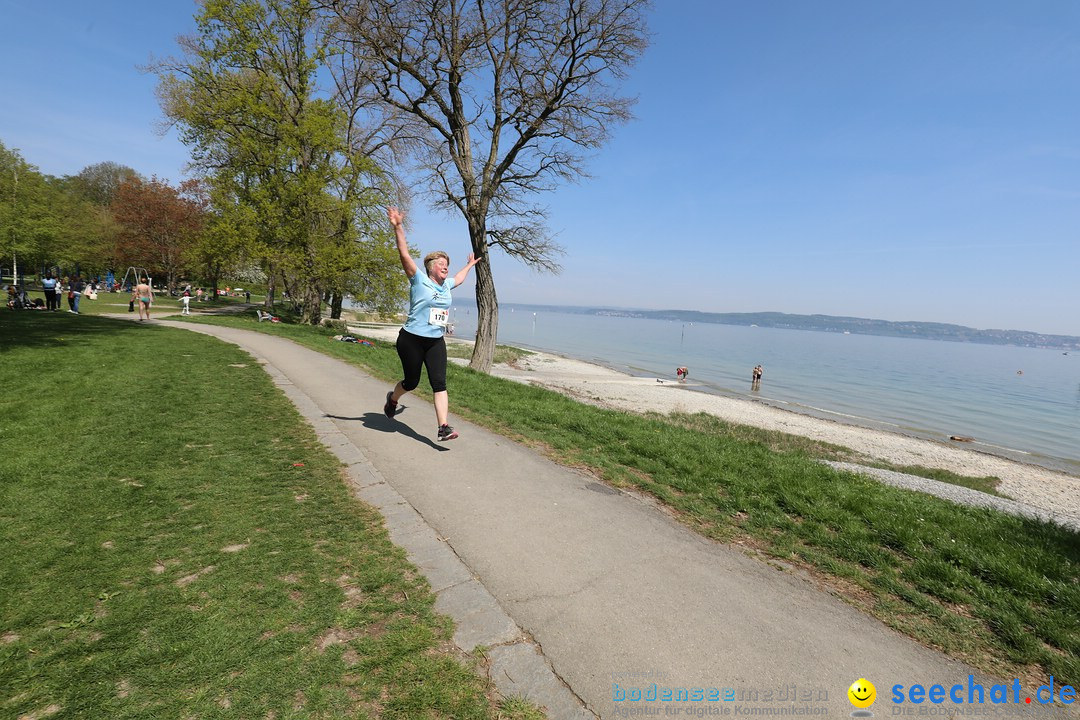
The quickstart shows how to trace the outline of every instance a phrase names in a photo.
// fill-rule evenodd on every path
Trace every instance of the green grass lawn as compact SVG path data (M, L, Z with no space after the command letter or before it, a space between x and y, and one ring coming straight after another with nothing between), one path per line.
M726 423L708 415L635 415L583 405L548 390L518 384L451 365L447 374L453 412L536 448L569 465L588 468L614 485L635 486L659 498L700 533L724 542L736 541L781 568L794 567L813 572L841 597L920 641L999 676L1041 681L1053 674L1059 684L1080 684L1080 535L1049 524L955 504L923 494L897 489L822 465L820 458L847 459L848 450L805 439ZM400 377L400 364L392 345L375 340L375 347L328 341L332 330L283 323L270 326L245 317L199 319L281 335L364 368L388 382Z
M450 620L433 612L434 599L425 581L388 539L377 512L349 496L340 466L258 364L237 348L198 334L83 315L2 311L0 315L0 390L5 414L0 429L0 673L0 717L101 718L542 718L541 713L516 699L496 702L494 690L453 647Z

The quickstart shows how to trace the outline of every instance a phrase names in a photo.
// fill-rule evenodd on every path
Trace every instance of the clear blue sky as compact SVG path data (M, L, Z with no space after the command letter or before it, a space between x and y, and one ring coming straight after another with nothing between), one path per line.
M1080 3L1075 0L754 0L656 0L652 21L653 44L632 73L626 89L639 98L635 119L588 163L592 177L543 198L558 240L567 250L560 276L538 275L502 256L493 262L500 300L726 312L775 311L931 321L1080 335ZM0 51L0 139L48 175L74 175L87 165L110 160L177 182L187 155L173 133L159 139L155 79L137 71L152 56L176 54L175 36L193 31L194 2L185 0L28 3L0 0L5 29ZM458 266L468 248L464 222L416 210L409 239L425 250L445 248Z

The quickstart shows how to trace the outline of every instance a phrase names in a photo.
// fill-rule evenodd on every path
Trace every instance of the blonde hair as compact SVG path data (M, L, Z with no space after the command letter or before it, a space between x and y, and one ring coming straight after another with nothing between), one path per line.
M446 260L448 267L449 265L449 256L444 251L434 251L425 256L423 262L425 267L425 271L430 275L431 265L435 260L441 258Z

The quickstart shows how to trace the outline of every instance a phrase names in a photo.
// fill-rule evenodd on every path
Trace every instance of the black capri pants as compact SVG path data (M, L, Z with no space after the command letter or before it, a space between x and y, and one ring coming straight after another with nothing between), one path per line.
M396 349L401 360L404 374L402 385L406 391L411 391L419 385L422 365L426 367L429 381L433 392L446 391L446 378L447 354L444 337L433 338L415 335L401 328L396 343Z

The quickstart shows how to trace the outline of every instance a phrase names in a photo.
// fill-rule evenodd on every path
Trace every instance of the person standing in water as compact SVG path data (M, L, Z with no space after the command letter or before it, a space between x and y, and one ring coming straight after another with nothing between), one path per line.
M398 402L404 394L416 388L419 383L422 366L426 368L433 395L438 429L438 441L447 441L457 438L458 434L448 423L448 395L446 387L447 350L444 337L449 323L449 310L452 301L451 290L464 282L470 269L478 262L471 252L468 256L466 265L454 277L449 277L449 256L443 251L432 252L424 258L425 273L420 273L408 249L403 223L403 216L397 207L389 207L388 218L394 230L401 263L410 284L410 307L407 321L399 332L396 347L402 363L404 378L387 394L383 414L392 419L396 413Z

